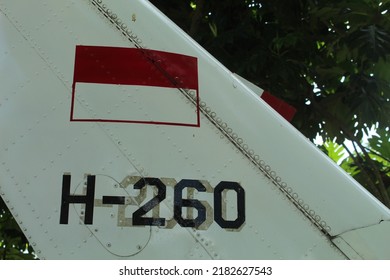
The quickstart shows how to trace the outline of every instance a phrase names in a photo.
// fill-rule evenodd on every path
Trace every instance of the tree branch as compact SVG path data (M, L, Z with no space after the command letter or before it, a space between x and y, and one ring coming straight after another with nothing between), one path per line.
M365 159L371 167L378 181L379 187L379 191L381 194L384 200L383 201L389 208L390 206L390 199L389 194L386 189L386 187L383 181L382 177L378 168L374 163L364 146L359 141L356 143L362 151L363 155L364 155Z
M380 154L374 150L367 147L364 148L369 151L371 153L377 156L390 163L390 159Z
M348 148L343 142L342 145L349 155L355 164L355 165L359 167L360 171L364 174L364 178L365 178L367 184L366 186L369 190L377 199L381 199L381 195L380 193L375 186L374 181L373 183L369 175L365 170L363 166L362 166L360 162ZM357 152L355 148L356 154Z

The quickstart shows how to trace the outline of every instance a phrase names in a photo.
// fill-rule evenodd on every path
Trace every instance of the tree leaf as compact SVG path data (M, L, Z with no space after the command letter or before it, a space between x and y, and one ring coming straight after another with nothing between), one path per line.
M376 62L381 58L385 59L390 53L390 35L387 31L376 25L374 24L364 27L357 31L352 34L350 38L351 46L359 49L359 55L367 58Z
M326 153L335 163L340 164L342 159L345 158L346 154L346 152L343 146L336 143L336 142L328 140L324 143L323 147Z
M382 156L387 159L390 160L390 132L388 128L386 129L380 128L375 131L377 135L373 135L372 137L368 139L370 147L376 151Z

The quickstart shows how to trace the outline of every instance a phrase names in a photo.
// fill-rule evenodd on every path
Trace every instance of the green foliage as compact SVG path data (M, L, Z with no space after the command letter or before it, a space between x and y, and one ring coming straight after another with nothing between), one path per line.
M377 157L379 161L383 161L388 163L390 166L390 133L389 128L385 129L377 129L376 131L376 135L373 135L369 140L369 144L371 148L375 151L376 157Z
M6 206L3 200L0 197L0 260L3 259L15 260L18 259L35 259L36 257L31 246L29 244L26 238Z
M384 186L388 186L385 189L387 195L390 194L390 169L390 148L390 135L388 130L378 130L376 135L374 135L367 139L367 144L363 147L366 152L366 155L362 150L355 148L348 148L346 144L340 145L332 141L327 141L320 147L327 155L344 169L348 173L374 194L379 199L383 199L384 194L372 187L379 185L379 180L383 181ZM356 146L353 142L351 145Z
M359 168L355 165L353 160L351 156L349 156L347 151L345 147L342 145L340 145L333 141L329 140L319 147L323 152L329 156L333 161L339 165L349 174L353 177L357 176L360 172Z
M340 162L343 158L345 156L346 152L343 146L336 143L337 142L332 141L328 141L322 145L321 148L335 163L340 163Z

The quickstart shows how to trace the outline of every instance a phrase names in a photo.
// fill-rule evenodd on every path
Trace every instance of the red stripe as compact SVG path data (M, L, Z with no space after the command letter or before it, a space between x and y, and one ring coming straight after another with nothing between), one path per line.
M296 109L282 100L272 95L268 92L264 91L261 96L262 99L266 102L275 110L281 115L288 121L290 122L293 118L296 112Z
M95 46L76 46L76 50L74 76L74 82L113 84L132 85L138 85L162 87L198 89L198 81L197 58L178 54L152 50L144 50L132 48L109 47Z

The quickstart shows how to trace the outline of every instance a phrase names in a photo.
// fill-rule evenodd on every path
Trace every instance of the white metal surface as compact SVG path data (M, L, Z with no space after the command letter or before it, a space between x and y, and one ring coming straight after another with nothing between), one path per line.
M390 225L388 221L384 221L378 224L372 226L364 227L349 231L345 233L341 234L334 239L334 243L343 250L343 251L349 258L354 259L389 259L388 255L390 250L390 244L384 241L388 239L388 233L390 229Z
M351 256L345 246L336 247L333 238L351 239L347 232L360 228L373 226L368 233L360 234L356 242L349 244L364 258L390 258L389 253L365 254L366 250L376 250L381 243L389 241L389 227L375 225L390 218L389 210L381 204L320 152L305 138L266 104L249 88L200 47L147 1L136 0L99 1L45 0L27 1L0 0L0 141L0 192L40 257L54 259L106 259L115 258L158 259L210 258L216 259L337 259ZM200 103L198 108L196 100L186 97L182 89L174 89L171 98L151 98L145 95L152 88L143 87L135 103L127 93L122 98L96 101L90 91L100 85L92 84L85 88L88 99L76 96L77 116L105 118L144 118L151 122L163 115L166 122L192 122L194 113L201 109L200 127L136 123L98 122L70 122L70 116L76 45L125 47L130 48L140 47L190 56L197 58ZM174 218L175 187L183 178L200 182L207 190L190 192L187 198L201 201L206 210L205 222L198 228L180 226ZM88 177L84 174L92 174L96 178L92 224L84 224L87 213L86 205L70 203L68 224L60 224L63 177L71 173L71 196L85 196ZM145 217L166 219L164 226L132 226L132 213L158 194L154 187L146 187L141 192L133 186L145 177L159 178L166 188L166 197ZM237 206L238 191L228 191L222 203L223 219L233 221L240 211L245 211L245 222L237 229L223 229L216 221L215 190L220 183L226 181L238 183L245 191L245 207ZM125 205L103 204L103 196L125 197ZM198 212L192 208L183 206L181 216L194 221ZM104 93L118 95L118 86L98 88ZM367 246L359 246L361 238Z

